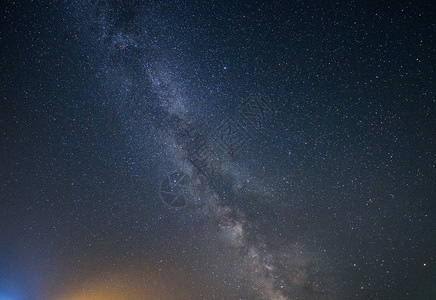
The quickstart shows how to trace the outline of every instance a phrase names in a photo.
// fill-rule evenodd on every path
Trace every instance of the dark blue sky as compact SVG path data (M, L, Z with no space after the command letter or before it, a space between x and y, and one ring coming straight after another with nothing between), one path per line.
M0 188L0 299L90 299L97 296L109 299L431 299L435 297L435 165L435 25L434 6L429 0L416 3L401 1L328 3L304 1L241 1L233 4L225 1L150 1L45 1L2 4L1 17Z

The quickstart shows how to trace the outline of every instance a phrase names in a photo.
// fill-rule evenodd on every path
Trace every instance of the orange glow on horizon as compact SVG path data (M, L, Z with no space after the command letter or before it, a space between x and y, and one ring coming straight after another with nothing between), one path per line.
M130 291L126 288L118 287L108 287L103 285L101 286L96 286L85 290L73 292L70 294L63 295L59 297L56 297L52 300L146 300L157 299L145 295Z

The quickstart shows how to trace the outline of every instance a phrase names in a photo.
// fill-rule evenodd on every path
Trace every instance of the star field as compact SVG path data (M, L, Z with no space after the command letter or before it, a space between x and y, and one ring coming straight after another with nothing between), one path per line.
M2 4L1 27L0 180L0 300L159 299L435 299L435 182L436 178L434 5L430 1L412 2L405 1L322 3L306 1L118 1L50 1Z

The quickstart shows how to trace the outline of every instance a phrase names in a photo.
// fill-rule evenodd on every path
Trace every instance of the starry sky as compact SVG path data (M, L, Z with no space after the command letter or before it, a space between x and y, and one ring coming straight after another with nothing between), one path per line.
M435 10L433 1L182 1L73 1L7 1L1 5L0 198L0 300L297 299L436 299L436 198L436 185Z

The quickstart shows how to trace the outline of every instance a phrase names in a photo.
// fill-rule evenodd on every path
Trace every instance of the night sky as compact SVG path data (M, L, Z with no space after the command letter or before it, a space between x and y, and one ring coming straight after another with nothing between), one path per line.
M1 5L0 196L0 300L107 300L190 299L436 299L436 174L435 5L430 1L349 1L341 3L330 1L64 1L8 1Z

